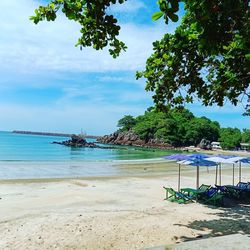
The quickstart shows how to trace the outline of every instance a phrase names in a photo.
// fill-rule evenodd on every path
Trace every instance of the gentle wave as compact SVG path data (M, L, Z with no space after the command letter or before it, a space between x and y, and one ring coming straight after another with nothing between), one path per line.
M72 148L56 144L52 144L53 141L58 141L67 140L67 138L47 136L29 135L14 134L9 132L0 132L0 179L19 178L39 178L70 177L120 175L124 174L123 170L120 169L115 165L120 164L161 161L161 156L172 153L165 150L156 150L119 146L115 149L81 148Z

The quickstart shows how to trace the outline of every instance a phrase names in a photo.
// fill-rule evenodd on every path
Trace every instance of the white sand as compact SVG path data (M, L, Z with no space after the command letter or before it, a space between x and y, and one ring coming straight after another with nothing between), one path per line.
M110 178L54 180L48 181L0 181L0 249L139 249L154 246L174 244L187 239L194 239L198 236L216 236L237 233L250 234L249 206L230 209L220 209L193 203L182 205L164 201L165 193L162 186L171 186L176 188L177 184L176 171L170 171L163 176L141 177L132 177ZM195 187L195 169L191 168L182 172L182 187ZM200 183L214 184L214 171L208 171L203 168ZM231 184L232 180L231 167L223 171L223 183ZM243 172L243 180L250 180L250 167L244 167ZM135 168L146 167L142 164L121 167ZM157 164L147 164L146 169L155 168Z

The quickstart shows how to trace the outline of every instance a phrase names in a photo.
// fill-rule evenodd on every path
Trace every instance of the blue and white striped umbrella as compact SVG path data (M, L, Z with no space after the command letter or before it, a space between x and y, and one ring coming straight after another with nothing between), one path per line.
M240 160L240 162L248 164L250 164L250 157L246 157L248 158L244 158Z
M201 159L195 158L197 159L191 159L186 161L182 161L182 164L186 165L195 166L197 168L196 185L197 190L199 187L199 167L202 166L210 167L211 166L217 166L217 164L215 162L209 161L203 158L204 159L200 158Z
M171 155L165 156L163 158L165 159L178 161L185 160L189 159L190 156L189 155L181 154L175 154Z

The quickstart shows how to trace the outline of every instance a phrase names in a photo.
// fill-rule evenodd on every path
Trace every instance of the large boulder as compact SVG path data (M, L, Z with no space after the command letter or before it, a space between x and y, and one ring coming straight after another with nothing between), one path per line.
M71 137L71 142L74 144L86 144L87 143L86 139L78 135L73 134Z
M136 135L131 129L130 131L122 132L116 132L110 135L106 135L98 138L97 141L101 143L113 144L118 145L127 145L143 147L162 148L167 148L171 147L171 145L161 140L157 139L150 139L150 140L146 142L145 140L140 139L138 135Z
M202 139L198 146L200 148L206 150L210 150L212 147L210 141L205 139Z
M107 146L109 147L103 146L101 146L96 144L92 142L87 142L85 138L80 135L72 135L70 140L62 141L63 142L58 142L54 141L53 144L58 144L71 147L85 147L94 148L109 149L113 149L116 147ZM105 141L107 138L109 137L105 137Z

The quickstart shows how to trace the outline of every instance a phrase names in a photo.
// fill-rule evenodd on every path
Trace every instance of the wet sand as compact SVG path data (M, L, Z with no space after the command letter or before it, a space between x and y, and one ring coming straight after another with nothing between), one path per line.
M0 180L0 249L138 249L162 245L172 245L182 241L237 233L250 234L250 216L248 204L232 208L217 208L196 203L181 205L165 201L165 194L163 186L177 188L177 166L173 163L140 163L133 164L123 164L116 166L126 170L127 175L118 177L100 177L56 179L16 180ZM195 187L195 167L182 167L181 187ZM201 168L200 183L213 184L215 175L213 168ZM232 166L224 166L222 173L222 184L232 184ZM250 166L243 166L242 175L242 181L250 181ZM142 174L133 176L133 172ZM237 176L234 180L237 184Z

